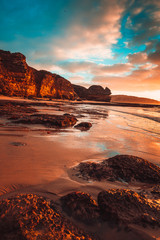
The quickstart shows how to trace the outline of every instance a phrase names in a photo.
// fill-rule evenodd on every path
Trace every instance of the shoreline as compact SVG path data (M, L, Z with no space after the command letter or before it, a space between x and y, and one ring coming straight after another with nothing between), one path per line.
M65 100L59 99L53 99L53 100L41 98L35 98L31 99L20 97L10 97L2 95L0 95L0 101L8 102L15 101L27 103L27 102L29 103L31 102L33 106L34 102L36 105L39 101L41 105L42 104L45 103L48 105L52 106L55 102L60 103L69 103L74 105L75 104L82 104L95 105L108 106L112 106L129 107L140 107L149 108L156 107L160 107L160 104L140 103L134 103L116 102L106 102L96 101L80 100L82 101L71 100L63 99Z
M0 99L5 104L16 102L23 105L34 106L40 112L48 112L47 107L55 107L50 110L53 114L58 112L62 114L70 112L75 114L79 121L86 119L91 121L94 127L88 132L82 132L72 127L60 129L50 128L40 125L36 126L31 125L19 125L4 121L1 127L0 139L3 146L1 158L5 159L5 163L1 169L1 184L4 180L4 193L0 197L1 200L10 198L20 194L35 194L41 196L54 203L58 210L65 218L70 219L73 223L86 232L95 233L101 232L100 239L112 238L115 240L128 239L135 240L149 240L154 239L153 236L158 240L160 237L159 228L152 229L128 225L132 230L126 230L121 225L121 229L118 233L118 226L112 227L105 222L100 222L97 226L93 225L89 226L76 220L72 217L68 216L63 210L60 204L60 198L72 192L82 191L90 195L96 201L99 193L104 190L111 189L128 189L137 192L141 190L150 189L151 185L136 183L138 184L129 184L125 182L117 181L113 182L105 181L84 181L72 175L72 167L83 161L93 159L100 161L107 158L104 152L94 146L90 147L83 145L84 138L91 135L86 141L89 142L95 137L94 130L99 131L100 124L103 120L105 125L111 121L113 126L113 120L115 120L115 126L117 126L119 119L112 113L112 118L108 122L108 113L100 112L96 112L94 108L89 111L88 107L85 109L72 109L72 105L78 105L68 101L56 101L52 102L46 101L42 101L23 99ZM111 142L114 133L111 128L111 133L107 132L107 147ZM95 105L101 105L101 104L78 102L78 104ZM121 128L120 136L127 130ZM127 139L131 139L130 135L126 134ZM5 179L5 173L8 177L7 182ZM108 129L103 130L104 126L102 126L102 133ZM12 180L17 178L17 183ZM39 106L45 106L41 110ZM19 143L23 145L13 145ZM119 149L123 147L119 144ZM81 140L82 146L79 146ZM86 115L87 112L91 114ZM101 138L103 139L104 133ZM149 137L146 138L150 141Z

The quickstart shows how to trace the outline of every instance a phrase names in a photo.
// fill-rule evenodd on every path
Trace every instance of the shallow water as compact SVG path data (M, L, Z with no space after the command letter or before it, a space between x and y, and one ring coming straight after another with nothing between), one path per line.
M160 165L160 108L142 108L107 106L80 104L76 105L60 103L58 107L35 107L42 113L71 113L77 116L79 122L84 121L90 121L93 126L89 131L83 132L72 127L58 131L54 131L54 129L47 129L43 126L33 126L19 125L18 127L11 124L8 128L1 126L0 131L0 180L2 188L9 186L28 184L39 184L51 182L60 177L67 178L67 174L66 170L70 167L77 164L82 161L89 160L95 160L97 161L120 154L129 154L138 156Z

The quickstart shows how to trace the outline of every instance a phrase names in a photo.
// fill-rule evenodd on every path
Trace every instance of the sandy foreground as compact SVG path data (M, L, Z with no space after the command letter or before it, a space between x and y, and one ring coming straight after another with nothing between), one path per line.
M105 106L90 106L83 104L75 106L67 102L57 101L54 102L42 101L44 103L49 103L54 104L49 106L32 106L42 113L53 113L57 114L70 113L76 115L79 122L84 121L88 121L92 123L92 128L88 131L83 132L72 127L58 130L40 125L32 125L14 124L2 117L0 120L0 185L1 200L22 193L34 193L39 196L43 196L50 200L54 200L60 211L59 202L59 198L73 191L82 191L90 194L96 200L98 193L103 190L114 188L119 188L130 189L136 191L140 189L146 188L146 184L131 184L120 182L103 182L85 181L72 176L72 170L69 169L83 161L89 160L98 161L119 154L127 154L139 156L152 162L159 165L160 147L160 128L158 129L159 124L158 120L159 116L157 111L155 114L139 109L135 111L130 108L126 109L109 106L105 109ZM145 228L138 226L131 226L134 231L127 232L123 229L111 228L106 224L86 226L78 221L72 219L76 224L86 231L98 233L100 239L153 239L160 239L160 229L156 228ZM22 99L1 96L0 100L22 101ZM25 100L25 102L32 102L32 100Z

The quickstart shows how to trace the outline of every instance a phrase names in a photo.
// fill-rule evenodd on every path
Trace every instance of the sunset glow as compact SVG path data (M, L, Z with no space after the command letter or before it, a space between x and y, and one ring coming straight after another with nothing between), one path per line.
M160 100L160 0L114 0L110 1L104 0L84 0L80 1L72 0L65 1L65 0L54 1L50 0L43 1L39 0L22 0L8 1L2 0L0 11L1 26L0 49L23 53L27 58L28 64L38 69L43 69L57 73L74 83L84 86L88 86L95 84L109 87L113 94L123 94L151 98Z

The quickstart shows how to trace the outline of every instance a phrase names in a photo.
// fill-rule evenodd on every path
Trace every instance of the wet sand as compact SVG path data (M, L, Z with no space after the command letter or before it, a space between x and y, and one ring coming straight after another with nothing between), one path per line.
M1 198L6 198L14 195L18 193L33 193L58 201L60 197L73 191L83 191L89 193L95 199L101 190L112 188L120 188L131 189L137 191L146 187L144 184L130 185L126 183L114 182L92 182L82 181L73 177L69 169L74 166L83 161L89 160L98 161L120 154L128 154L138 156L148 160L155 164L160 165L160 129L159 125L160 113L160 109L156 107L149 109L128 107L126 108L115 106L88 105L83 103L74 105L65 101L57 101L53 102L43 101L51 104L51 106L33 106L41 113L59 114L68 113L73 114L78 118L78 123L82 121L88 121L92 123L92 128L88 131L81 132L81 131L72 127L58 130L40 125L32 125L14 124L4 118L0 118L0 188ZM106 239L110 236L114 239L143 239L139 237L136 238L135 233L126 233L122 229L121 233L117 234L117 230L106 228L103 224L100 228L98 225L96 231L101 231L101 235L102 239ZM152 239L148 236L154 236L154 239L160 239L160 235L159 230L137 228L136 231L144 234L144 239ZM22 99L12 98L15 101L22 101ZM24 101L32 103L31 99ZM11 99L6 97L5 100ZM54 107L54 104L59 106Z

